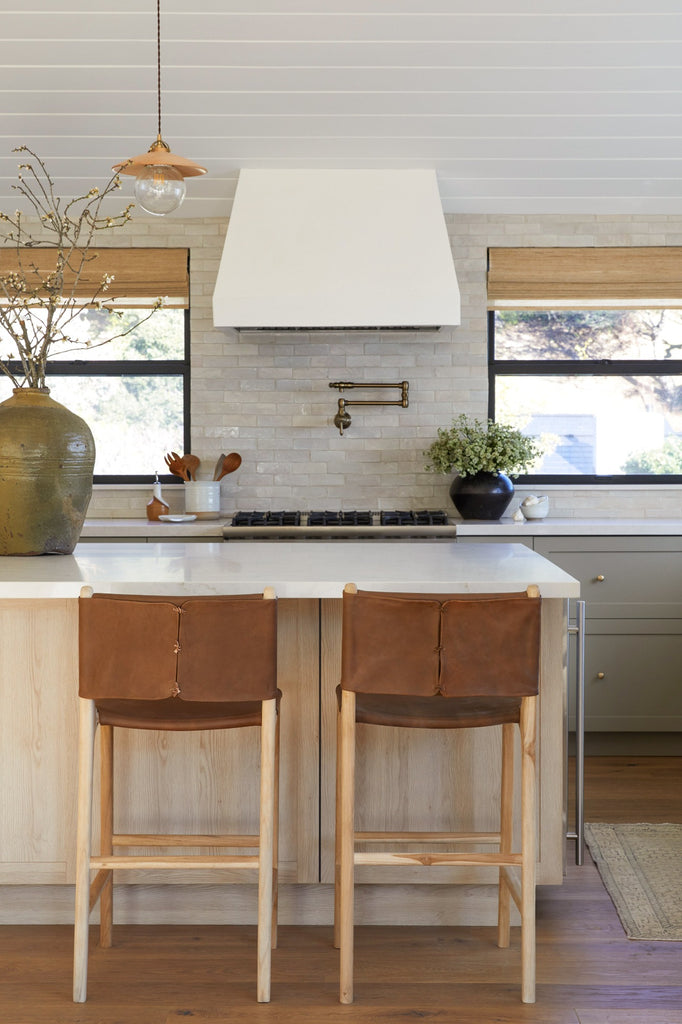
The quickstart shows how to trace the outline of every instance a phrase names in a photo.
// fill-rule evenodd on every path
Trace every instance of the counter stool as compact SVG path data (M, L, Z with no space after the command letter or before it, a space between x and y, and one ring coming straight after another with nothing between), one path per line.
M498 946L507 947L510 941L510 894L521 913L522 1002L535 1002L535 868L536 852L535 741L540 645L540 597L536 585L521 594L465 595L394 594L358 591L354 583L346 585L343 596L342 673L338 689L336 809L335 946L340 947L340 1002L353 1002L354 865L498 865ZM355 743L356 723L378 726L459 730L502 725L500 823L499 832L355 832ZM514 725L521 733L521 850L513 852ZM492 845L497 849L486 852L407 852L397 844L420 843ZM386 843L381 852L358 852L358 843Z
M93 594L91 588L83 588L79 604L79 705L77 860L73 1002L86 1001L87 983L89 914L100 899L100 944L111 947L113 869L250 869L258 872L257 1000L269 1002L271 947L276 945L279 720L280 691L276 690L277 604L272 587L253 595L174 598ZM258 835L113 834L113 733L115 728L173 731L219 730L260 727L260 818ZM100 728L101 764L101 835L99 856L92 853L93 754L97 723ZM210 847L257 850L255 854L213 855L136 855L113 851L133 847Z

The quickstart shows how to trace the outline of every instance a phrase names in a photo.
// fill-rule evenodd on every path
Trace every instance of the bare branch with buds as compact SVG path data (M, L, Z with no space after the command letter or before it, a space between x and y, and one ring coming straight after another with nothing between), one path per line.
M103 188L93 187L85 194L66 201L55 195L54 183L42 159L25 145L13 149L32 158L19 164L18 183L12 186L32 208L42 230L41 235L34 235L26 226L20 209L12 215L0 212L0 241L14 248L14 269L0 275L0 328L8 335L16 351L0 359L0 371L11 379L15 387L44 388L47 360L51 356L103 345L128 334L150 318L164 304L159 298L148 314L131 327L116 332L94 346L73 337L71 326L84 310L95 307L118 317L119 312L106 294L114 280L113 275L104 271L97 283L84 296L84 272L89 263L99 256L91 249L97 232L122 227L130 220L133 203L114 216L103 213L103 205L110 195L122 187L119 173L114 174ZM44 259L31 256L32 251L38 249L54 251L54 264L47 269ZM21 373L12 372L11 362L21 362Z

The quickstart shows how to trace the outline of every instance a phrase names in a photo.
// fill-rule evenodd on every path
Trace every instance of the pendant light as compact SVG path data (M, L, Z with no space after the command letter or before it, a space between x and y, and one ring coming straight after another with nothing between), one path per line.
M206 173L206 169L186 158L173 154L161 134L161 35L160 0L157 0L157 71L158 127L157 138L147 152L115 165L112 169L118 173L136 176L134 192L140 206L147 213L160 216L170 213L180 206L185 196L185 177L196 176Z

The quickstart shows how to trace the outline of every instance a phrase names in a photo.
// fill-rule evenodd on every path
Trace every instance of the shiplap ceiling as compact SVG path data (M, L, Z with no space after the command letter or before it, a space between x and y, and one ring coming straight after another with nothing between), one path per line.
M188 180L188 195L179 216L227 216L240 167L428 167L436 169L445 212L536 213L682 213L682 2L676 0L388 0L162 0L162 133L173 150L208 167L208 176ZM106 180L112 163L145 151L156 136L156 0L64 0L2 0L0 78L0 210L13 210L18 202L10 187L16 176L15 144L27 143L47 161L61 195L74 195Z

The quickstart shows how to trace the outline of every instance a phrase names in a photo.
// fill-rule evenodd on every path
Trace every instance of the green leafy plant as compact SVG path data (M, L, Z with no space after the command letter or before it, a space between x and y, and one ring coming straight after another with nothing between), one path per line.
M39 225L34 233L27 226L21 209L11 215L0 212L0 241L14 249L10 269L0 273L0 329L4 341L9 338L10 352L0 358L0 371L10 378L15 387L44 388L47 356L92 347L74 337L74 324L82 311L92 308L106 310L115 320L112 334L96 344L102 345L129 333L151 316L163 304L159 298L146 318L130 326L122 320L122 311L114 308L107 294L114 279L103 266L88 289L84 280L88 264L102 257L91 248L98 231L122 226L130 220L131 203L118 215L108 216L102 211L105 200L121 186L119 175L113 175L102 190L94 186L84 195L64 200L55 195L54 182L41 159L25 145L12 151L27 154L32 159L19 164L18 183L12 186L32 209ZM14 373L11 362L21 363L21 373ZM36 250L50 250L38 256ZM88 269L87 278L92 281L92 274Z
M502 473L512 476L524 471L542 453L535 439L510 426L490 420L485 425L476 419L470 419L462 414L447 428L438 428L437 438L425 452L429 461L425 468L433 472L448 473L454 470L462 477L474 475L479 472Z
M682 474L682 438L677 436L668 437L660 448L642 451L631 454L622 467L624 472L628 474L642 474L655 475Z

